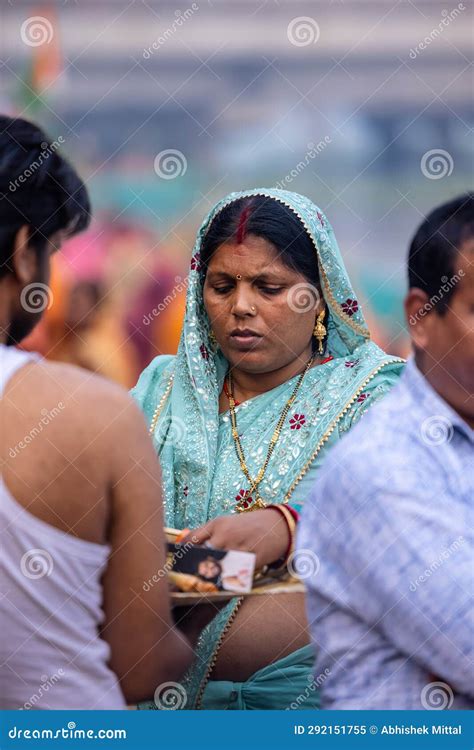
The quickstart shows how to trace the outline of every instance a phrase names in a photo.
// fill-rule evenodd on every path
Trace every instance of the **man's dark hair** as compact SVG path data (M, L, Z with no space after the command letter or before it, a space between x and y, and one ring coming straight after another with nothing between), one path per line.
M468 193L440 206L433 210L421 224L414 236L409 249L408 268L409 288L416 287L422 289L430 299L436 299L435 309L440 314L444 313L455 290L456 284L451 282L456 273L456 260L461 246L474 235L474 193ZM443 288L447 284L449 289L446 293Z
M52 142L39 127L25 120L0 116L0 278L11 271L10 263L16 235L23 225L29 225L29 241L39 258L44 251L51 236L60 230L70 236L86 228L90 220L90 205L87 191L82 181L72 167L58 152L62 138Z

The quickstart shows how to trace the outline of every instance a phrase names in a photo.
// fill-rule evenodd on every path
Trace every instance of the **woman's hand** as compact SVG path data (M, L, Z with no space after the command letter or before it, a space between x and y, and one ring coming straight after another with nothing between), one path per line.
M179 543L191 542L202 545L205 541L210 546L218 549L247 551L256 553L256 569L260 568L264 565L273 563L283 557L287 551L290 540L287 524L278 510L270 508L261 510L238 514L217 517L197 529L190 531Z

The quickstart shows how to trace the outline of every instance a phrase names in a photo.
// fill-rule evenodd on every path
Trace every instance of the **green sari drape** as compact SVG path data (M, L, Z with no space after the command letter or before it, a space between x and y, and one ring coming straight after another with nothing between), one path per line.
M333 231L322 211L304 196L274 189L260 189L231 194L212 209L198 232L190 267L185 319L177 355L156 357L142 374L132 393L150 422L159 402L162 407L153 438L162 468L165 515L167 525L179 528L200 526L211 518L232 512L247 486L235 453L228 413L218 414L218 400L228 364L219 350L215 351L209 337L209 321L204 307L199 259L202 240L213 218L224 206L244 196L259 195L282 202L295 212L313 241L324 298L328 306L328 352L334 359L309 371L285 424L261 485L261 495L267 503L289 502L298 509L303 504L328 449L359 418L366 408L389 390L400 373L404 361L387 355L371 341L362 313L347 275ZM235 703L241 708L283 708L295 704L308 685L312 673L306 649L298 657L301 669L287 657L266 668L265 677L254 675L259 697L251 691L251 679L241 687L235 685L230 694L244 695ZM241 440L251 474L256 475L264 459L274 427L295 383L294 378L270 391L245 402L236 408ZM235 598L221 611L200 635L195 662L182 682L187 694L186 708L220 708L224 702L218 697L228 691L229 683L207 683L216 652L240 602ZM316 698L310 696L297 707L308 708L316 706Z

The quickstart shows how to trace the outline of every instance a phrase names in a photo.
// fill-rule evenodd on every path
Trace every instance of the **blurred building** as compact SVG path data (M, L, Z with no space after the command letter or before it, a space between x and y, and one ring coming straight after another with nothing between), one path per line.
M329 214L354 281L395 343L402 328L401 295L404 288L404 262L408 238L426 210L470 186L473 171L472 36L472 6L461 3L449 7L437 0L320 2L211 0L177 5L168 1L85 0L42 3L17 0L3 7L0 100L10 110L41 121L55 136L63 135L65 148L86 175L97 212L108 215L111 223L131 221L157 234L161 242L150 241L143 254L153 256L165 252L183 273L197 227L212 202L231 190L260 185L278 185L310 195ZM29 19L46 18L46 48L25 39ZM35 90L30 68L40 46L43 54L35 67L43 72L43 85ZM426 168L426 154L442 155Z

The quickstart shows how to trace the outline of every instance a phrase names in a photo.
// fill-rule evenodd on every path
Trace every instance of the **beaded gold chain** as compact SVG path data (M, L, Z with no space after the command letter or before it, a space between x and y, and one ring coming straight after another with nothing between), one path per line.
M235 509L239 512L244 512L252 510L263 509L266 505L260 496L258 488L264 476L276 444L279 438L281 431L290 409L295 400L304 378L314 361L314 355L312 355L300 376L290 397L284 407L271 438L266 458L262 466L259 471L255 480L251 478L246 462L237 427L237 422L235 410L235 402L232 377L230 370L228 376L228 395L232 430L232 435L237 455L242 471L250 484L250 488L237 504ZM255 500L250 502L252 494L255 494Z

